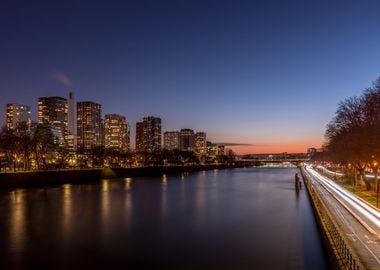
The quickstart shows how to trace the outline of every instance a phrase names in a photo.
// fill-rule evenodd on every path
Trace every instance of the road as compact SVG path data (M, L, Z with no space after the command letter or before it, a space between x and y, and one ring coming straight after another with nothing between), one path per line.
M359 199L353 194L338 185L330 179L320 174L310 166L306 166L305 170L312 182L313 187L328 208L328 210L335 219L342 233L347 236L350 246L359 257L366 269L380 269L380 214L379 210L366 203Z

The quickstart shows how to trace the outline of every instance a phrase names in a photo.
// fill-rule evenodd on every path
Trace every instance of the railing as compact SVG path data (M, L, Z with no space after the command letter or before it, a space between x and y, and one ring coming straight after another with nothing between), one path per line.
M322 226L325 232L331 248L334 255L337 263L340 269L359 270L365 268L360 262L357 257L348 244L348 240L346 236L341 233L337 227L336 223L329 212L327 207L314 189L311 182L309 177L302 168L301 171L305 184L312 200L314 208L317 213Z

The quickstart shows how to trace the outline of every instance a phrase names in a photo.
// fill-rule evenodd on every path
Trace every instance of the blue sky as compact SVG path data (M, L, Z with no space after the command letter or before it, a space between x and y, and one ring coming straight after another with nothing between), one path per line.
M322 142L325 126L332 117L339 101L349 96L358 94L380 75L380 27L380 1L189 1L16 1L4 0L0 12L0 98L3 111L7 102L18 102L32 105L35 117L38 96L58 95L67 96L70 88L76 93L77 101L88 100L102 103L104 113L118 113L126 115L134 133L134 124L146 115L162 116L164 131L185 128L207 132L210 139L217 142L249 143L254 146L235 148L240 152L274 152L306 150L309 145L319 147ZM0 119L4 124L3 113Z

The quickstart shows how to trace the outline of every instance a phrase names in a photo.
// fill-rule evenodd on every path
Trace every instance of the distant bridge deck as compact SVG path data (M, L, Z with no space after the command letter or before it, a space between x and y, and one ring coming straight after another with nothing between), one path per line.
M250 159L241 159L237 161L246 164L265 163L287 163L285 162L293 163L297 163L306 162L310 160L307 158L285 158L267 159L257 158L254 158Z

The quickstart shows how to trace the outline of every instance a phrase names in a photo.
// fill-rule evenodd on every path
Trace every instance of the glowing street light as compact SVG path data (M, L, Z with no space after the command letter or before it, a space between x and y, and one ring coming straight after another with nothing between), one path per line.
M379 204L379 188L378 171L378 164L376 160L374 160L373 163L374 173L375 177L376 193L376 205L377 209L379 207L378 202Z

